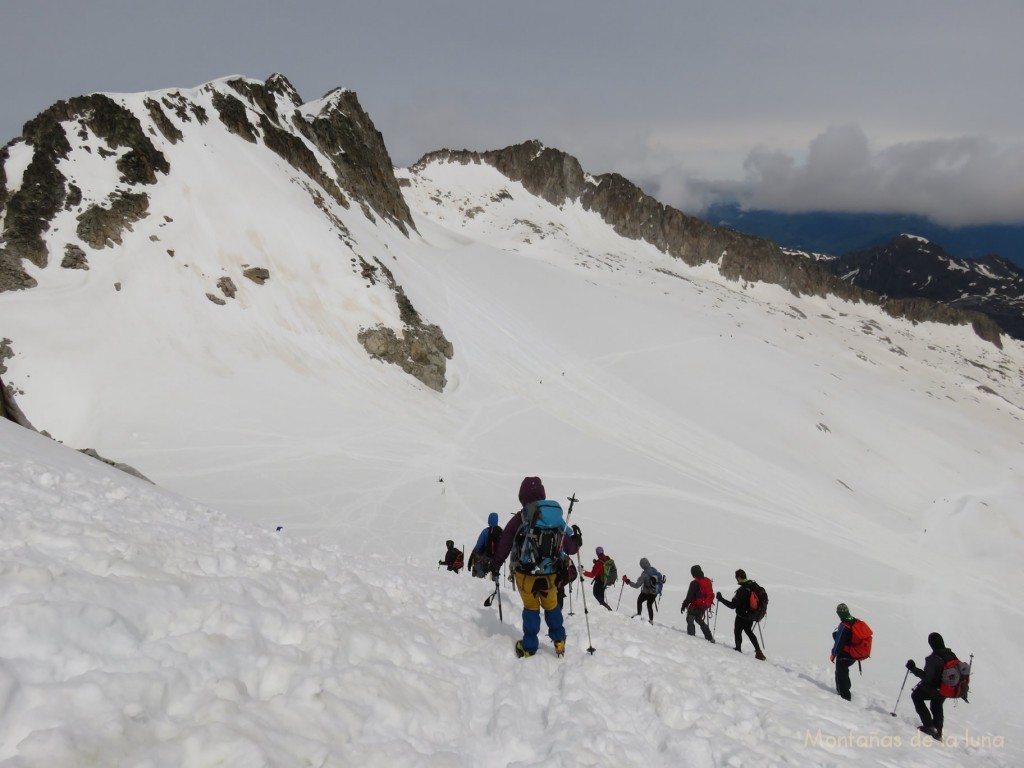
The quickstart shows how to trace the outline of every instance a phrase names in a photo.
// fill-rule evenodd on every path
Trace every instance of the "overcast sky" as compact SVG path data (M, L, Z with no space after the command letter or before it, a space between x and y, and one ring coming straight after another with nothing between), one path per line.
M904 211L929 215L945 224L1024 222L1024 1L859 0L843 3L814 0L723 2L592 0L309 0L174 0L0 0L0 145L20 135L22 124L57 100L91 92L132 92L198 85L233 73L261 79L280 71L308 101L337 86L353 89L383 135L396 165L410 165L425 152L445 147L488 150L534 138L576 156L590 173L620 172L665 202L696 214L710 193L734 193L750 208Z

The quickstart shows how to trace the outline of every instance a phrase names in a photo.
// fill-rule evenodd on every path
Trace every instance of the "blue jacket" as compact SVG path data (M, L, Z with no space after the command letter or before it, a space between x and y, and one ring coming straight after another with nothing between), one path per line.
M849 644L852 639L852 629L850 625L842 621L833 633L834 643L832 651L832 655L838 659L848 658L852 658L848 651Z

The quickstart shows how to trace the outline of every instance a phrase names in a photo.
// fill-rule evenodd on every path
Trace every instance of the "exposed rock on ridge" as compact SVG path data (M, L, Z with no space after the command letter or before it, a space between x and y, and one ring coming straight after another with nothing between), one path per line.
M452 358L455 349L440 327L424 322L403 290L395 281L391 271L377 260L375 266L364 264L364 274L373 282L379 269L395 296L404 326L400 336L391 328L381 325L359 331L358 339L371 357L397 365L435 391L442 392L446 384L446 361Z
M760 281L779 285L794 293L820 296L833 295L846 300L878 305L890 315L915 322L930 321L961 325L968 324L981 337L1001 348L1000 328L992 319L979 313L954 309L934 302L887 300L873 292L845 283L822 266L785 251L771 241L726 228L716 227L661 203L618 174L588 176L574 157L532 141L498 150L483 152L442 150L425 155L413 166L413 170L432 162L486 163L555 206L578 200L585 209L596 212L621 236L644 241L692 266L716 261L723 276L731 280Z
M154 145L132 112L103 94L93 94L58 102L24 125L22 139L33 148L32 158L24 173L20 188L9 195L6 191L0 196L0 209L6 213L2 235L4 245L0 250L0 291L33 287L36 283L23 268L22 259L40 267L48 265L49 253L43 236L55 215L66 205L78 205L82 193L68 181L58 167L59 161L67 157L72 148L64 125L77 123L79 136L84 139L90 131L107 144L101 153L126 148L116 162L121 183L132 185L155 184L158 173L167 174L170 168L166 158ZM106 239L120 241L117 216L101 206L90 208L92 219L99 221ZM135 193L129 208L144 211L149 202L145 193Z

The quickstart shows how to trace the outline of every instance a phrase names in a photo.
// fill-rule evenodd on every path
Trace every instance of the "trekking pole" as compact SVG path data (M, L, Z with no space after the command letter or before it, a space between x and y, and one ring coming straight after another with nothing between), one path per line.
M621 602L622 593L624 589L625 583L623 580L621 583L620 590L620 594L617 602L616 609L616 613L618 610L619 606Z
M910 669L907 669L903 683L901 686L897 699L892 712L889 714L893 717L897 717L896 709L906 682L909 676Z
M503 616L501 599L500 590L500 579L496 579L496 591L498 599L499 619L500 623L503 623Z
M570 609L568 615L571 616L575 615L573 611L573 603L572 599L573 595L573 588L570 584L568 592L569 604Z
M586 601L585 590L582 593L583 603L587 629L589 646L587 650L592 656L595 651L592 642L592 638L589 623L589 612ZM566 524L568 527L574 505L578 500L574 494L567 498L570 502L566 517ZM577 549L577 568L582 574L582 563Z
M761 623L759 619L756 623L761 641L761 646L763 650L766 647L761 629Z

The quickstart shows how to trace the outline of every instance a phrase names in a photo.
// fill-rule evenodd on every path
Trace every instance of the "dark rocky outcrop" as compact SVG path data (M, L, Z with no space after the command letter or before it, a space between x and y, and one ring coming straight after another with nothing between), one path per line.
M433 390L442 392L446 384L446 361L453 356L453 347L438 326L428 324L416 328L406 327L400 337L393 329L382 326L360 330L358 339L371 357L395 364Z
M23 270L22 261L26 260L40 267L46 267L49 255L43 236L48 230L53 217L61 210L81 201L81 191L67 180L58 168L58 162L67 156L71 149L65 126L77 122L80 136L90 131L105 142L108 152L123 148L128 149L118 159L116 165L121 174L121 182L133 185L156 183L158 173L168 174L170 164L156 148L133 113L110 98L97 93L58 102L26 124L21 139L33 148L33 154L18 190L0 199L6 212L3 236L5 245L0 251L0 291L33 287L36 282Z
M266 115L261 115L260 122L264 144L291 165L304 173L314 181L333 199L347 209L350 204L335 181L326 174L313 152L299 137L274 125Z
M381 325L359 331L358 339L371 357L397 365L435 391L442 392L447 382L446 375L447 360L453 358L454 347L438 326L425 323L401 287L396 283L393 275L387 267L376 260L376 269L364 262L363 273L371 283L376 282L378 271L391 289L395 297L403 325L401 334L396 333L394 329Z
M131 231L132 223L148 216L149 197L144 193L119 192L112 195L109 208L94 204L77 217L78 224L77 234L80 239L94 249L100 249L110 245L122 243L121 234L126 229Z
M217 286L226 297L230 298L234 298L237 292L237 288L233 280L229 277L224 276L217 280Z
M415 228L412 217L394 174L393 164L382 137L351 91L338 90L328 94L328 102L319 114L311 118L305 118L297 111L292 118L297 129L331 160L340 184L353 198L362 202L364 213L372 219L371 210L393 223L404 233L408 234L408 228Z
M260 285L264 284L270 277L270 272L266 268L256 267L248 268L243 271L243 276Z
M153 99L146 99L144 103L148 110L150 116L154 123L164 136L170 143L175 144L183 139L184 135L170 119L166 115L158 102ZM189 119L185 113L185 119Z
M79 246L72 244L65 245L65 254L61 264L61 268L89 270L89 266L85 252Z
M249 120L248 111L243 102L236 98L222 93L214 89L212 93L212 103L218 114L220 120L231 133L239 136L250 143L256 143L257 139L255 128Z
M788 253L771 241L723 227L717 227L658 202L622 176L612 173L589 177L574 157L532 141L498 150L483 152L442 150L425 155L412 168L413 172L431 162L486 163L555 206L578 200L585 209L598 213L619 235L647 242L692 266L714 261L728 280L775 283L798 295L834 296L851 301L878 305L891 315L916 322L929 321L971 326L981 337L1001 347L998 326L976 313L957 310L933 302L911 304L882 298L876 293L845 282L824 267L797 254Z

